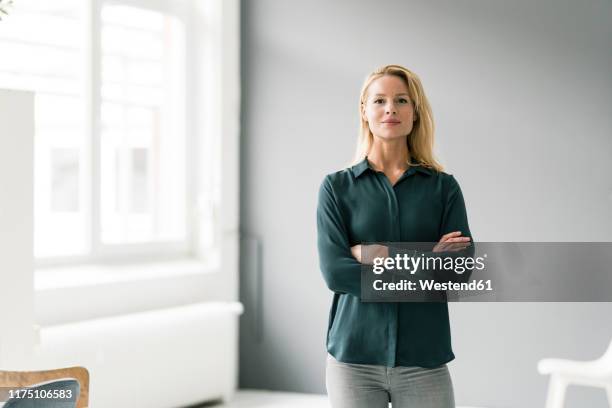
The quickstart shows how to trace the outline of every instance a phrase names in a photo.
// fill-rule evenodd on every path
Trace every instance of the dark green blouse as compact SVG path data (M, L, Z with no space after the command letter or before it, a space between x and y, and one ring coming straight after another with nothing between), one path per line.
M436 367L454 359L451 341L447 302L409 302L373 303L361 302L361 265L351 254L350 247L361 243L384 242L438 242L444 234L454 231L461 231L463 236L471 236L461 189L453 176L421 166L411 166L393 186L383 172L374 171L366 159L350 168L327 175L321 184L318 197L317 222L319 265L327 286L334 292L327 332L327 351L340 362L360 364L373 364L391 367L400 366Z

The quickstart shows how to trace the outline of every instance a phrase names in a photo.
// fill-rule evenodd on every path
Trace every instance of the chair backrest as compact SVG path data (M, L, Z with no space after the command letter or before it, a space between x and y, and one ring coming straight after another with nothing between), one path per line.
M87 408L89 399L89 372L83 367L70 367L52 370L27 372L21 371L0 371L0 386L4 391L8 388L21 388L34 385L41 387L45 387L45 382L51 385L53 380L66 380L67 382L59 384L54 383L56 388L48 388L56 390L58 386L67 387L74 387L74 383L70 383L68 379L75 379L78 383L79 396L76 402L76 408ZM21 405L13 405L16 407L21 407ZM6 407L10 407L8 401Z
M601 360L605 362L607 366L611 366L612 368L612 340L609 344L607 349L603 356L602 355Z

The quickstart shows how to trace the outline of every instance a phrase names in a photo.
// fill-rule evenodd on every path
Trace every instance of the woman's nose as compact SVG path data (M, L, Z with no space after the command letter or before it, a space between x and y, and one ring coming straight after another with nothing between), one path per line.
M395 113L397 112L395 105L393 102L389 102L386 106L385 108L386 114Z

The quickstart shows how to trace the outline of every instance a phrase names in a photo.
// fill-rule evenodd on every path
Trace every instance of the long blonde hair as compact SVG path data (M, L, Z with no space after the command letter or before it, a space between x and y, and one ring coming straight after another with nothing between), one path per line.
M410 159L409 165L421 165L439 171L443 170L442 165L435 159L433 151L434 137L434 123L430 105L424 91L419 76L407 69L399 65L386 65L375 70L367 77L361 89L359 105L360 129L357 147L353 164L360 162L366 157L373 143L374 137L361 113L366 102L368 89L373 81L385 75L397 76L406 83L409 96L414 106L416 119L411 132L407 138L407 142Z

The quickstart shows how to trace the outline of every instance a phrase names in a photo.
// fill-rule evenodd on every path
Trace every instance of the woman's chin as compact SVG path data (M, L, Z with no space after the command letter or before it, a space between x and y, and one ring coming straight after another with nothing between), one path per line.
M407 135L407 134L402 133L398 132L386 132L382 132L377 134L374 134L374 136L386 141L390 141L397 140L406 139Z

